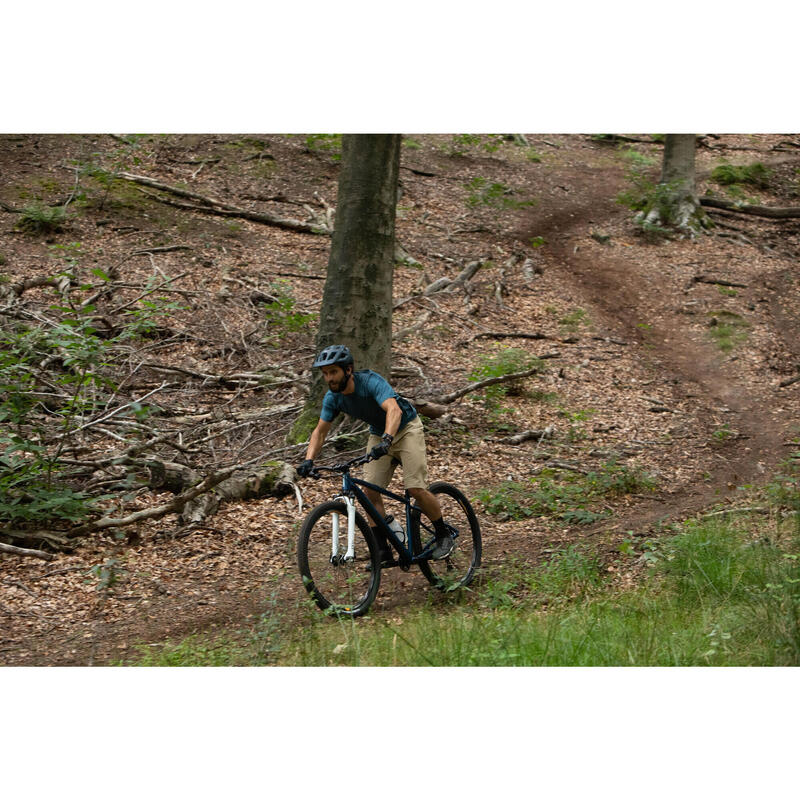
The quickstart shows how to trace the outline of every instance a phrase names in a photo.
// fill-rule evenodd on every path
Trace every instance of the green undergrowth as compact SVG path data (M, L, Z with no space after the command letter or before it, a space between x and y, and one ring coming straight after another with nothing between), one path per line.
M303 598L284 610L278 601L248 630L203 639L197 636L158 647L140 647L129 664L152 666L223 666L246 665L319 666L759 666L800 664L800 491L798 487L798 458L793 458L752 503L760 504L762 513L716 514L677 524L653 538L628 536L612 559L601 557L591 542L554 547L535 566L513 558L484 570L474 585L452 596L420 588L420 604L387 614L378 608L361 620L325 617ZM489 545L489 525L484 530Z
M750 326L740 314L724 310L709 312L709 324L708 331L709 335L723 352L729 353L738 345L743 343L747 338Z
M722 164L712 169L711 179L720 185L727 186L738 184L744 184L759 189L768 189L771 175L771 171L758 161L747 165Z
M607 510L598 508L599 502L606 498L650 491L656 489L654 480L643 471L610 461L596 470L584 473L547 468L526 482L506 481L478 492L478 498L487 514L518 520L534 517L545 517L571 524L589 524L609 515Z

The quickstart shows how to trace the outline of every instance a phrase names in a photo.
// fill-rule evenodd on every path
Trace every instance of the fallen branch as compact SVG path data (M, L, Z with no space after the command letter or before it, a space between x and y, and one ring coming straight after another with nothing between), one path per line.
M544 340L553 339L554 337L538 332L529 333L523 332L489 332L478 333L467 339L457 343L456 347L464 347L475 340L484 338L499 339L513 338L535 340Z
M581 467L562 461L554 459L550 459L541 467L533 471L536 473L548 468L552 468L576 472L585 475L589 474L589 471Z
M29 289L45 286L57 286L57 279L51 276L46 277L42 276L32 278L28 278L16 283L8 284L4 289L3 294L10 296L12 295L17 298Z
M201 206L190 206L188 209L223 216L234 216L277 227L301 232L326 235L330 230L291 218L282 217L264 212L257 212L237 207L208 196L159 182L149 177L122 172L116 174L121 179L201 203ZM160 200L157 196L149 195L155 199Z
M25 530L8 528L4 528L0 530L0 536L6 537L20 541L37 542L43 542L56 547L68 544L68 540L66 537L66 531L62 534L47 530Z
M723 286L741 288L748 288L748 284L717 278L701 274L700 275L696 275L690 280L689 288L696 283L700 283Z
M438 404L448 404L453 402L463 396L472 392L495 385L525 378L541 372L542 367L538 365L527 370L523 371L490 378L472 383L463 388L450 393L433 398L431 402ZM557 358L561 357L559 352L552 352L535 357L540 360Z
M553 426L549 426L541 430L526 430L512 436L494 438L490 440L498 443L516 445L532 439L536 439L540 441L553 436L555 430Z
M701 197L699 200L701 206L755 216L777 219L783 219L800 218L800 207L769 207L756 205L740 204L721 199L708 197Z
M0 552L4 552L27 557L33 557L48 561L54 560L55 556L54 555L40 550L18 547L11 545L0 543Z
M244 500L276 494L284 494L292 491L295 475L294 468L286 462L275 462L268 465L250 469L240 468L199 497L188 500L180 512L181 523L200 523L216 512L221 503L236 500ZM198 473L186 466L169 462L152 461L147 464L151 474L150 484L151 488L171 491L177 493L183 491L187 485L196 484L200 477Z
M401 342L411 334L416 332L424 327L428 322L433 312L429 310L422 314L420 318L416 322L409 326L403 328L393 335L393 342Z
M779 383L779 388L785 388L795 383L800 382L800 375L798 375L784 380Z
M735 507L705 514L700 518L705 519L724 515L728 515L744 513L763 514L769 513L770 509L765 507Z
M192 500L217 486L237 472L247 468L247 465L238 464L212 473L192 488L178 495L168 502L159 506L140 510L121 518L105 517L75 528L68 534L73 538L92 532L131 525L144 520L158 519L171 513L180 513Z
M625 142L658 145L664 142L653 138L648 139L644 138L627 136L619 134L606 134L604 135L596 135L589 137L592 142L603 144L616 144L620 142Z
M453 279L446 277L441 277L427 286L422 292L409 296L398 301L393 305L393 309L396 309L410 301L421 298L428 297L432 295L445 290L452 291L467 284L487 261L486 259L471 262Z

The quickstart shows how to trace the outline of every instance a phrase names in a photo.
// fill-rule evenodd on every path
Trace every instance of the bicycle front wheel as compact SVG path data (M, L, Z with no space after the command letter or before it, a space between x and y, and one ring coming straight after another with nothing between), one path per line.
M450 556L441 560L425 560L418 562L422 572L430 583L442 591L451 591L470 584L481 561L482 545L480 527L477 517L468 499L458 488L445 482L435 482L429 486L429 491L435 495L441 506L443 514L443 520L457 529L456 545ZM434 537L433 526L425 516L415 512L412 522L412 535L414 539L414 552L420 552L429 545Z
M365 614L376 597L380 582L380 562L379 549L368 524L361 515L356 514L355 542L352 556L347 555L347 508L344 502L328 501L314 508L305 519L298 538L297 557L299 570L305 587L320 609L334 614L355 617Z

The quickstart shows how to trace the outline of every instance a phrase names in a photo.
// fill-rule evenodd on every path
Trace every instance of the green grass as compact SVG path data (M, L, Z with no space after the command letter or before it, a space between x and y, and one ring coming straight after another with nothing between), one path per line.
M631 536L620 545L616 556L601 556L592 542L556 547L535 566L513 558L485 570L471 587L449 596L420 588L420 601L386 613L378 609L360 620L330 618L317 611L304 596L284 610L274 599L270 610L248 630L208 637L195 636L157 648L141 646L129 664L152 666L232 666L236 665L341 666L800 666L800 501L798 453L758 495L756 503L771 504L769 515L716 516L687 521L649 539ZM633 580L617 581L615 575L628 575Z
M800 627L798 623L800 572L795 538L788 553L771 540L752 539L745 527L692 523L662 542L643 581L632 589L617 590L604 578L597 561L575 549L531 572L525 582L517 572L475 588L467 601L433 604L405 615L401 624L380 619L366 624L316 624L302 632L285 649L281 664L311 666L605 666L794 665L800 663Z
M709 334L723 352L727 353L746 340L748 333L749 325L741 316L733 312L723 311L709 312L711 325L708 329Z
M486 206L515 209L535 205L536 200L519 200L514 197L515 191L501 182L491 182L480 176L476 176L464 186L469 192L466 202L469 207Z
M534 517L545 517L571 524L590 524L608 515L606 510L595 510L602 498L617 497L627 494L651 491L656 487L653 481L645 472L610 462L587 474L545 468L535 477L526 482L505 481L495 486L484 489L477 496L487 514L518 520Z
M588 319L585 310L581 308L577 308L560 319L559 320L559 324L566 332L577 332L582 325L588 324Z

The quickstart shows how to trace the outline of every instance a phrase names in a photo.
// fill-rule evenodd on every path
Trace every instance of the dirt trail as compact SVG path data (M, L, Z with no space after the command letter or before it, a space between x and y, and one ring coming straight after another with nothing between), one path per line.
M700 407L719 407L729 415L729 426L739 433L719 451L720 458L704 481L672 491L659 500L644 501L616 520L616 529L640 529L677 515L685 517L735 495L737 486L760 482L764 476L774 471L785 457L785 445L795 420L787 414L785 398L777 387L777 380L755 382L734 369L721 356L719 348L699 338L676 308L675 278L661 269L655 271L616 250L607 249L598 260L583 244L603 222L613 226L620 212L607 198L624 186L609 176L609 181L590 184L578 202L532 221L530 230L554 235L549 264L561 281L576 288L615 335L647 346L646 358L657 372L676 386L676 392L692 398ZM778 297L771 296L768 307L774 322L773 333L782 348L798 358L798 321L784 312ZM787 273L781 269L778 273L750 274L755 290L768 286ZM707 265L697 261L697 272ZM603 186L603 195L598 195L598 186ZM595 224L586 224L590 216Z

